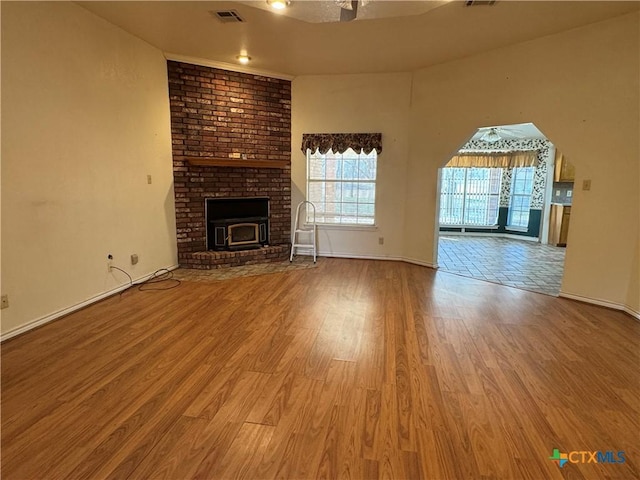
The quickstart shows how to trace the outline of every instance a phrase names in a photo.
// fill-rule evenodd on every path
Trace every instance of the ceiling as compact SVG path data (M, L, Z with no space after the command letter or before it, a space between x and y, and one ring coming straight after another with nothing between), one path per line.
M190 57L194 62L213 63L242 71L235 57L243 51L252 57L251 71L288 77L311 74L341 74L409 71L566 30L640 9L639 1L520 1L500 0L492 6L465 7L464 2L372 0L358 10L359 18L351 22L338 22L339 10L332 0L322 1L293 0L287 15L274 13L266 8L266 2L186 1L90 1L77 3L90 11L160 49L170 58ZM230 9L237 11L244 23L222 23L209 12ZM334 8L336 21L328 21Z
M481 127L477 131L470 139L479 140L485 134L492 129L495 129L499 136L505 140L518 139L546 139L546 136L532 123L523 123L519 124Z
M359 0L357 10L357 21L380 18L399 17L422 14L447 3L451 0L434 1L370 0L365 1ZM283 10L280 14L310 23L338 22L340 17L340 7L336 5L335 1L301 0L294 0L288 9ZM274 11L265 0L240 1L239 3L271 12Z

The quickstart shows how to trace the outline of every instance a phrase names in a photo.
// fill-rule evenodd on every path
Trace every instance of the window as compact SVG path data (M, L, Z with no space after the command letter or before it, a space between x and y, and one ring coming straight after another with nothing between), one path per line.
M316 219L317 223L348 225L374 225L375 219L375 199L377 156L376 150L372 150L370 154L357 153L349 147L343 154L335 153L330 150L324 154L307 149L307 199L316 205ZM311 221L311 217L306 220Z
M518 167L513 169L511 195L508 223L508 227L528 228L530 206L533 187L533 183L535 167Z
M473 226L494 226L497 222L498 216L500 188L502 173L502 168L443 168L442 173L440 207L440 225Z

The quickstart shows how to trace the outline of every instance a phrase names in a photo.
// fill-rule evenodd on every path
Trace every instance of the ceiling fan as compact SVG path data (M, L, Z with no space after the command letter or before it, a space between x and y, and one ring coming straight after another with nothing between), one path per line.
M340 15L340 21L343 22L350 21L354 20L357 16L357 10L359 4L364 7L370 0L335 0L336 5L337 5L341 8Z
M371 0L240 0L236 3L240 3L277 13L309 23L321 23L350 22L354 20L377 19L417 16L439 7L447 4L450 0L423 0L417 1Z
M480 127L474 136L475 138L489 143L493 143L502 140L509 140L535 138L547 138L531 123L526 124L506 125L500 126L484 127Z

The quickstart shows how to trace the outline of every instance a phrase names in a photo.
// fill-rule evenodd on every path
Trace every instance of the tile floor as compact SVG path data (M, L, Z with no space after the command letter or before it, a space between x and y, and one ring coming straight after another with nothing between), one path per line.
M559 294L564 264L565 248L556 247L523 240L501 238L446 235L439 235L438 264L441 271L524 289L555 296Z
M241 277L262 275L302 269L313 268L316 266L311 256L305 256L297 255L292 262L286 261L273 263L255 264L206 270L181 268L174 271L173 278L178 280L193 281L222 281L234 278Z

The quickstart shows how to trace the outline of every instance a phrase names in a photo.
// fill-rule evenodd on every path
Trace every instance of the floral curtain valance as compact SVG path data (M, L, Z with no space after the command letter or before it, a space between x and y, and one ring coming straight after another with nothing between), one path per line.
M445 166L450 168L457 167L498 168L529 167L538 165L537 151L514 151L512 152L470 152L460 153L452 158Z
M366 155L375 149L378 155L382 153L381 133L331 133L319 134L303 134L301 150L305 153L308 149L315 153L317 149L322 154L327 153L330 149L336 153L344 153L349 147L358 152L363 151Z

